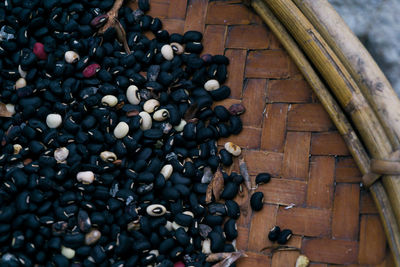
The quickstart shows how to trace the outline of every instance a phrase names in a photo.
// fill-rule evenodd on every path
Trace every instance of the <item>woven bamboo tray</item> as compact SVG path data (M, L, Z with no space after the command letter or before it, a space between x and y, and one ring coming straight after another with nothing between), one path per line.
M204 53L224 54L230 59L228 84L232 91L230 98L220 103L228 107L233 103L243 103L248 109L243 116L244 128L241 134L229 139L244 148L244 156L253 179L258 172L270 172L274 177L271 182L258 188L265 196L263 210L255 213L250 210L248 196L237 197L236 201L241 204L242 214L238 222L237 248L245 250L248 257L238 261L237 266L294 266L299 253L307 255L313 267L342 266L394 266L392 260L378 212L368 191L360 186L361 175L342 138L326 112L293 62L275 37L256 14L238 1L176 0L152 0L149 15L162 18L164 28L170 32L183 33L187 30L198 30L204 33ZM294 235L288 245L300 251L280 251L262 250L272 245L266 236L273 225L293 229ZM238 171L237 161L232 169ZM227 141L222 139L220 145Z

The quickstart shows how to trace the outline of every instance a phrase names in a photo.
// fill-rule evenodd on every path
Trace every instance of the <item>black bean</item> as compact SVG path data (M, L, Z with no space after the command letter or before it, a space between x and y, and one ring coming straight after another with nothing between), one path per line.
M100 245L95 245L92 250L90 255L93 257L94 261L98 264L104 261L107 257L107 256L104 250Z
M225 184L223 192L221 194L221 198L228 200L232 199L235 197L239 190L239 187L237 183L231 182L229 182Z
M279 236L281 232L281 230L279 226L274 226L270 231L268 235L268 239L273 242L278 240Z
M75 250L77 256L81 257L85 257L89 256L90 253L92 248L89 246L82 246L78 248L77 247L76 252Z
M240 210L239 206L235 201L231 200L227 200L226 199L225 204L227 210L227 214L230 218L237 219L239 218L240 214Z
M232 165L233 161L232 156L231 152L230 154L226 149L222 149L219 151L221 162L223 165L228 166Z
M183 42L200 42L202 39L202 33L201 33L197 31L186 31L183 37Z
M225 222L224 227L224 231L226 238L228 241L232 241L237 238L238 234L235 220L233 219L229 219L229 220Z
M146 138L150 139L154 139L156 140L162 138L163 134L162 130L158 129L148 129L150 130L146 130L143 132L143 136Z
M160 246L159 247L159 252L162 254L164 254L171 250L174 247L175 243L175 242L173 238L168 238L161 242Z
M218 226L222 224L224 219L224 217L223 216L215 215L210 215L210 214L205 216L205 223L210 226Z
M278 236L277 240L278 244L281 244L282 245L287 243L291 237L292 235L292 231L288 229L285 229L281 231Z
M189 215L182 213L180 213L175 215L175 220L179 225L186 226L190 226L193 221L193 217Z
M227 212L224 204L218 203L210 203L212 204L208 205L208 209L209 213L216 215L226 215L226 211Z
M53 261L57 267L67 267L69 266L69 262L67 258L60 254L56 254L55 256L54 254Z
M149 0L139 0L138 3L139 8L144 12L146 12L150 10L150 7Z
M224 56L198 55L202 50L202 32L188 31L184 35L170 34L162 28L162 20L143 14L150 9L149 0L139 1L139 9L133 12L125 5L118 12L120 24L126 32L128 46L134 52L130 54L125 52L114 28L109 29L101 36L95 34L109 19L106 13L113 6L114 0L88 2L68 0L22 1L7 1L7 9L0 9L0 15L6 22L5 30L16 37L3 41L0 50L3 59L0 63L2 92L1 102L14 104L16 113L12 119L2 118L0 138L4 141L0 163L4 176L0 191L0 232L12 231L0 238L0 244L8 244L16 229L24 229L24 242L14 259L31 266L33 261L61 266L69 265L70 261L60 254L61 245L76 251L72 266L110 266L108 259L117 259L112 266L162 263L161 266L170 266L187 254L195 260L197 251L201 249L198 222L203 221L214 228L213 250L232 250L230 245L217 246L219 236L224 244L222 226L225 214L236 219L240 213L238 205L231 200L238 191L239 179L226 176L223 195L227 200L225 205L213 203L206 208L205 197L208 184L200 183L205 166L214 171L222 164L229 165L232 158L223 151L218 153L216 139L240 132L243 127L237 112L231 114L221 106L212 109L213 101L225 99L231 92L223 83L227 76L228 59ZM157 99L170 115L162 122L153 122L152 128L142 131L138 113L143 109L143 101L152 98ZM100 228L103 234L94 247L84 246L84 234L94 228ZM158 219L147 216L145 210L150 203L160 203L168 210ZM131 85L140 88L141 103L134 105L127 103L126 88ZM59 128L49 129L45 122L47 115L53 113L60 114L63 122ZM122 139L116 139L112 130L122 121L128 123L129 133ZM76 173L91 170L96 176L91 184L76 182ZM160 53L162 46L175 42L173 58L169 61ZM65 146L69 151L68 157L58 163L54 156L54 150ZM210 79L217 79L221 85L217 90L208 92L202 86ZM105 162L99 156L102 151L111 151L117 155L117 161ZM102 106L101 99L106 95L113 95L117 100L115 106ZM80 56L77 62L68 63L64 59L66 51L74 51ZM171 177L165 177L159 172L165 164L171 164L173 169ZM24 74L27 85L14 90L15 81ZM170 232L168 221L190 228L186 231L182 228ZM100 70L89 75L85 69L89 66L100 66ZM142 33L149 28L157 38L151 40ZM23 148L15 154L13 144L20 144ZM159 249L160 255L149 254L150 249ZM189 208L196 218L185 213ZM7 253L10 246L5 246L2 253ZM200 267L204 261L203 257L197 262ZM43 253L49 247L53 254ZM231 229L231 220L224 227ZM13 222L12 230L8 225L9 220ZM147 72L147 79L140 74Z
M232 116L230 119L230 132L233 134L239 134L242 129L242 123L241 119L237 116Z
M153 174L154 173L148 172L143 172L139 174L137 180L139 181L137 182L144 183L149 183L153 182L155 178Z
M169 255L172 259L176 259L183 253L184 249L182 247L178 246L176 247L175 247L170 251Z
M223 251L225 240L222 234L216 231L213 231L209 233L208 237L210 238L211 242L211 251L214 252L219 252Z
M264 196L262 192L256 192L252 194L250 201L251 208L255 211L258 211L262 209L263 205L263 200Z
M62 242L61 238L57 237L54 237L50 239L47 244L49 248L50 248L57 251L61 249L61 242Z
M186 52L200 54L203 49L203 45L201 43L193 41L194 42L186 42L185 50Z
M221 87L215 90L209 92L214 101L220 101L225 99L230 95L231 91L229 87L227 86L221 86Z

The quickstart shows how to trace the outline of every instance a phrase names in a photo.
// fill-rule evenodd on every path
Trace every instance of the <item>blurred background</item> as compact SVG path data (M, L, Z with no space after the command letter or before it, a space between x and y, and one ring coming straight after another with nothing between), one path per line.
M400 0L327 0L334 6L338 12L372 55L391 83L396 92L400 97L400 6Z

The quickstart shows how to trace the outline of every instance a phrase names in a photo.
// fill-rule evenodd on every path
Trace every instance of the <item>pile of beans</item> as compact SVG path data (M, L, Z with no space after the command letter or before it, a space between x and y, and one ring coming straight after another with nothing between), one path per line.
M106 12L112 8L114 0L5 0L0 3L0 100L14 116L0 119L0 266L184 266L210 266L204 259L208 253L235 251L236 221L240 215L239 205L233 200L243 181L243 176L237 173L223 174L224 188L220 195L221 200L205 203L206 192L213 174L223 166L231 165L234 156L240 155L240 148L230 144L219 150L216 144L218 138L239 134L243 128L239 114L244 113L244 106L235 105L228 109L220 105L213 106L213 102L229 97L230 88L224 85L229 61L224 55L202 55L202 33L190 30L184 34L170 34L162 28L161 20L144 14L150 8L147 0L139 0L139 9L133 11L125 5L119 9L118 19L126 34L126 42L131 53L124 46L117 28L110 28L101 35L97 34L108 18ZM150 39L143 34L150 30L156 38ZM255 205L259 208L260 198Z

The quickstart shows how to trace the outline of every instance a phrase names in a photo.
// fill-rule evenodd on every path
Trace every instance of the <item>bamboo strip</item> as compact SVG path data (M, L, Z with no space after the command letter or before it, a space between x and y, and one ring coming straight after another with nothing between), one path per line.
M263 20L280 41L313 89L315 93L328 113L344 139L348 147L360 170L364 174L369 173L370 160L364 148L341 109L320 79L303 53L288 32L262 0L252 0L251 5L257 12ZM397 266L400 266L400 231L396 221L392 207L385 191L380 181L377 181L370 189L380 214L389 243L396 261Z
M391 141L392 146L396 148L399 147L400 133L400 100L387 79L369 53L343 20L327 0L293 0L307 18L319 32L336 54L354 79L359 87L362 93L367 99L384 128L386 133Z
M396 223L396 219L392 210L390 201L387 196L385 189L381 182L376 182L370 187L370 191L375 203L377 206L384 228L387 240L392 253L394 262L396 267L400 267L400 248L399 229Z
M396 161L376 160L372 160L371 165L371 170L376 173L379 173L393 175L399 175L400 173L400 162Z
M377 159L384 159L388 157L392 150L391 144L386 135L375 114L364 97L361 93L358 87L347 70L321 36L291 0L264 0L264 1L293 36L314 64L331 89L338 100L350 116L371 156ZM400 180L393 176L384 176L382 179L396 217L396 221L400 223Z

